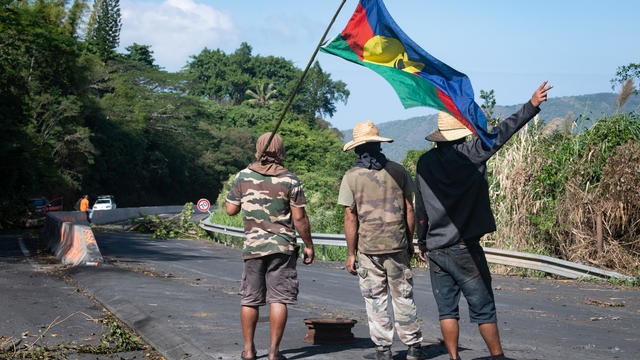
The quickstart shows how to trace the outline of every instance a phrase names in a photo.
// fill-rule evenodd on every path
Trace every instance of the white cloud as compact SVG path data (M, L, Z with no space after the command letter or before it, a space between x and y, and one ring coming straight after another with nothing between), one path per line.
M177 71L185 65L191 55L199 53L204 47L213 48L223 48L236 43L236 30L230 14L217 10L210 6L190 0L166 0L160 3L126 0L121 2L122 26L120 37L120 44L121 50L135 42L144 45L151 45L157 64L169 71Z

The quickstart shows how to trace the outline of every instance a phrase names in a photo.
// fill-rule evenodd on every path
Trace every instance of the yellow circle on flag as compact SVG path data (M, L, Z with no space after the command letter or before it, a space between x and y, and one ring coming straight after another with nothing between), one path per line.
M363 52L364 61L381 65L391 67L411 73L420 72L424 66L422 63L409 60L405 49L402 43L397 39L381 36L374 36L366 42Z

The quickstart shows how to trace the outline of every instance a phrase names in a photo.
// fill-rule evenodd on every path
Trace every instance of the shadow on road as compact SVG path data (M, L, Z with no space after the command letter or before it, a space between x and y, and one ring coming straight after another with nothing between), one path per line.
M221 259L222 257L214 255L212 251L198 251L199 249L189 246L180 246L181 240L166 240L154 239L150 236L146 234L118 233L96 233L96 239L100 248L102 255L108 258L124 262L129 261L142 261L146 260L157 261L165 261L176 262L188 260L210 260Z
M286 355L288 359L300 359L310 357L316 355L326 355L334 353L338 353L349 350L358 349L365 349L373 351L375 344L368 338L356 338L354 343L341 345L310 345L298 348L283 350L282 353ZM267 358L266 353L263 358ZM288 355L290 354L296 354L294 355Z
M375 344L368 338L356 338L355 342L351 344L339 345L310 345L298 348L293 348L281 351L291 360L307 358L312 356L336 354L357 349L362 349L362 355L375 352ZM448 353L443 343L437 344L430 344L423 346L423 351L429 360ZM394 351L394 360L406 359L407 351L408 350L404 349L400 351ZM458 350L462 355L468 349L461 346ZM473 360L490 360L490 357L473 358ZM259 356L258 359L267 358L266 353L262 356ZM506 358L506 360L514 360L512 359Z

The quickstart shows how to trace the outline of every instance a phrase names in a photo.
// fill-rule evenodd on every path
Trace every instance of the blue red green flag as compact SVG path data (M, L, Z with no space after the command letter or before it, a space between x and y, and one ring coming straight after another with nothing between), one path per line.
M486 116L474 100L474 94L470 80L465 74L457 71L434 57L421 48L404 33L389 14L382 0L361 0L344 30L332 40L322 46L321 51L338 56L371 69L386 79L395 90L405 108L420 106L428 106L451 114L481 139L486 146L492 147L497 134L487 132Z

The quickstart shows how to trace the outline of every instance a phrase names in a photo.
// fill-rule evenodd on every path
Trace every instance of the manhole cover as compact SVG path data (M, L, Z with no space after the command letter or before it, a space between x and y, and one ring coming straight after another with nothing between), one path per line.
M305 342L313 344L346 344L354 342L355 338L351 331L353 327L357 322L356 320L345 318L310 318L304 320L305 325L309 328L303 340Z

